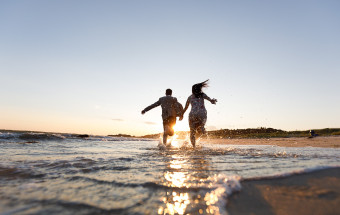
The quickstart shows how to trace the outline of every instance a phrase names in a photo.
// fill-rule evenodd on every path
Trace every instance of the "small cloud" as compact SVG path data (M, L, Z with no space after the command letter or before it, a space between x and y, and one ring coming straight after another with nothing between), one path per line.
M144 122L145 124L156 125L158 123L152 122Z
M122 119L111 119L114 121L125 121Z
M101 107L102 106L96 105L95 104L95 109L100 109Z

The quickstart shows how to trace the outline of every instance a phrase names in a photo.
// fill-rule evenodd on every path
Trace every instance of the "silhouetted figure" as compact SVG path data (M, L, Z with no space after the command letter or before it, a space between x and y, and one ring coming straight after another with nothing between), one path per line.
M191 142L194 148L195 146L196 136L196 132L200 133L201 134L205 134L205 128L204 128L207 118L207 111L204 104L204 99L209 100L212 104L216 104L217 100L209 98L206 94L202 92L202 88L204 88L208 87L208 83L209 79L205 81L192 86L192 95L189 96L186 103L182 116L181 115L180 120L182 120L184 114L188 108L191 103L191 110L189 114L190 137Z
M310 138L312 138L318 136L315 132L314 130L310 130L309 134L310 133L309 139Z
M173 136L174 134L174 130L173 128L176 123L176 116L181 115L182 109L182 105L178 103L177 98L173 97L172 96L172 90L167 88L166 92L166 96L159 98L159 100L153 104L145 108L141 113L143 114L148 111L158 106L161 106L162 110L163 128L164 128L163 139L163 144L166 145L167 141L167 136Z

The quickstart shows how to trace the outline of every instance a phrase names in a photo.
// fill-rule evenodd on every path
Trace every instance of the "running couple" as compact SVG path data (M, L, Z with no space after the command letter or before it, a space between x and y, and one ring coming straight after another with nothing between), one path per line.
M192 94L188 98L184 110L182 106L175 97L172 97L172 90L167 88L166 92L166 96L159 98L159 100L153 104L145 108L141 113L143 114L148 111L160 105L162 109L163 129L164 127L163 140L163 144L166 145L168 136L174 136L174 130L173 128L176 123L176 117L180 117L179 120L182 120L184 114L188 108L191 103L191 110L189 114L190 138L193 147L195 147L196 137L196 133L205 134L205 128L204 128L207 118L207 112L204 103L204 99L209 100L212 104L216 104L217 100L209 98L206 94L202 92L202 89L208 87L208 80L205 81L192 86Z

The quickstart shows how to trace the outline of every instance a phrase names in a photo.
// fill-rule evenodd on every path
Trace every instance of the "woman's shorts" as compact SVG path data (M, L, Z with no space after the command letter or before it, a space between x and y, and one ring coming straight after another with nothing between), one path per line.
M195 130L200 127L204 127L207 119L207 115L205 114L189 114L189 125L191 130Z

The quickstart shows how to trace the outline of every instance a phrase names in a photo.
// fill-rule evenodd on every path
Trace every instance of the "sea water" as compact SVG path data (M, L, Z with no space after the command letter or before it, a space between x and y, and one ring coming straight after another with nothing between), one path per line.
M144 214L227 214L227 206L228 196L237 191L242 192L242 179L250 180L260 178L285 176L313 170L338 166L340 162L340 149L307 147L299 148L289 148L272 146L199 144L194 150L186 140L174 140L171 147L159 147L160 140L97 136L83 138L70 134L61 134L1 131L0 136L0 214Z

